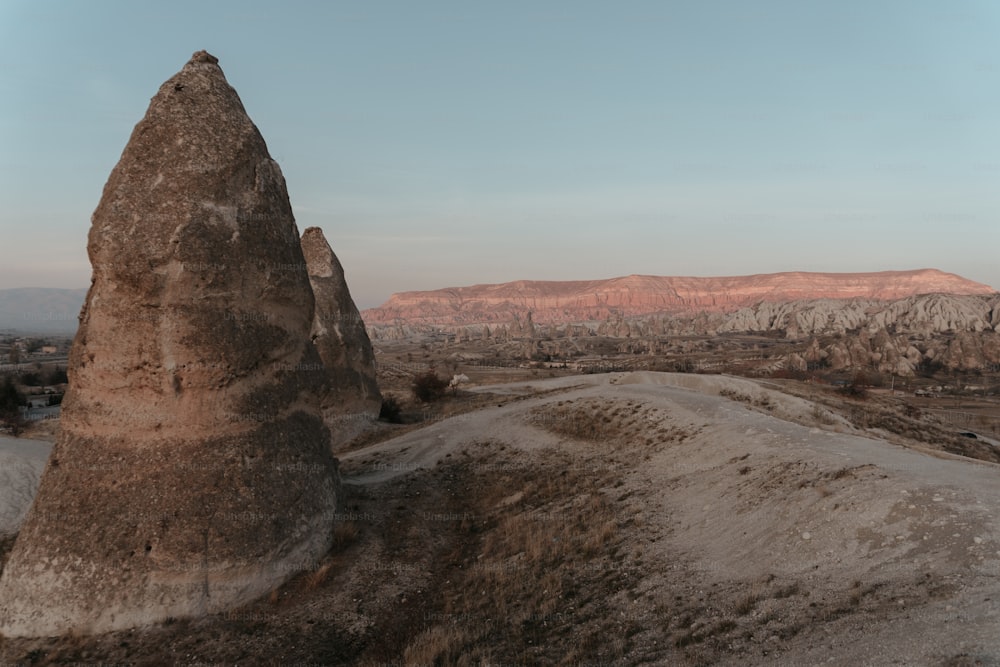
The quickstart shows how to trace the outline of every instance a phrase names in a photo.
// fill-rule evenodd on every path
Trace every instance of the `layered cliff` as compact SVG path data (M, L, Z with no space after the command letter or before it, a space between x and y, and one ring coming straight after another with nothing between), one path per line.
M895 300L922 294L988 295L997 292L992 287L934 269L864 273L825 273L793 272L733 277L670 277L634 275L604 280L582 281L524 281L395 294L382 306L364 311L363 316L368 325L399 323L453 326L524 319L530 311L536 323L560 323L604 320L611 315L630 317L661 313L732 312L764 302L777 303L808 299L850 299Z

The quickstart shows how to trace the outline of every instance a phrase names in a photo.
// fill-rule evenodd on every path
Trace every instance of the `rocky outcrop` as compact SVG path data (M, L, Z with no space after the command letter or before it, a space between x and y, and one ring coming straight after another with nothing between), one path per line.
M486 344L498 345L510 340L544 342L541 350L536 346L509 353L526 358L546 355L560 357L580 346L574 345L594 335L614 340L614 349L623 354L690 353L677 338L714 336L721 334L781 334L792 343L804 342L805 350L783 359L783 368L791 371L860 369L901 376L912 376L938 367L958 371L995 371L1000 365L1000 335L995 324L1000 307L1000 295L989 296L930 294L889 301L870 299L818 299L777 303L763 302L730 313L702 312L630 317L614 314L599 322L536 325L537 338L524 339L522 324L516 319L509 325L470 324L459 327L399 324L369 327L378 336L389 330L401 337L439 338L443 332L463 330L462 341L474 341L476 332Z
M681 314L694 312L727 313L760 303L783 303L797 300L842 299L894 300L921 294L933 293L986 295L996 293L991 287L933 269L848 274L795 272L719 278L632 276L596 281L526 281L395 294L379 308L366 310L363 315L369 325L395 323L398 319L410 324L463 325L475 323L521 321L530 310L536 323L602 321L610 315L632 317L657 313Z
M752 333L783 332L786 338L808 340L808 347L801 359L788 359L789 370L801 370L803 361L834 370L865 369L909 377L917 373L922 363L929 362L949 370L974 371L997 367L1000 362L1000 335L992 321L1000 306L1000 297L930 294L886 302L867 299L798 301L783 303L763 303L728 314L713 314L707 323L683 317L639 321L645 332L669 327L673 333Z
M930 357L946 368L954 370L977 370L987 366L995 371L1000 365L1000 336L994 335L977 335L971 332L964 331L959 333L949 340L930 347L929 351Z
M214 57L201 51L158 90L110 176L92 220L88 250L94 273L69 361L70 388L63 404L61 430L0 582L0 631L7 636L41 636L72 632L95 633L225 610L259 597L322 556L331 544L338 477L317 397L326 380L318 354L310 340L314 303L284 178Z
M873 333L883 328L924 334L953 331L969 331L980 332L993 330L992 318L1000 300L995 296L962 296L950 294L931 294L904 298L888 302L870 299L834 300L829 299L797 301L780 303L762 302L717 319L716 332L784 331L789 338L807 337L818 334L835 334L863 328Z
M328 374L329 386L323 400L324 418L331 431L334 445L350 440L378 418L382 400L377 382L373 350L363 322L349 291L343 268L319 227L309 227L303 233L301 244L316 304L312 330L312 339Z

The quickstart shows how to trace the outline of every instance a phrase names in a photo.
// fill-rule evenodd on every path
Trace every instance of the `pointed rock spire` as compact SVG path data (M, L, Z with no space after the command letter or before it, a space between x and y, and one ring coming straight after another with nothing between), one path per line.
M283 176L214 57L202 50L158 90L110 176L92 220L88 250L94 273L69 361L70 388L63 406L61 431L40 483L39 491L0 579L0 632L8 636L44 636L70 632L95 633L224 610L258 597L324 555L331 543L338 477L317 398L326 381L316 349L310 341L314 301Z
M344 270L320 228L311 226L303 233L301 244L316 302L312 333L312 339L329 375L330 387L323 401L324 415L335 444L349 440L358 434L372 421L378 418L382 400L377 382L373 349L363 321L349 292Z

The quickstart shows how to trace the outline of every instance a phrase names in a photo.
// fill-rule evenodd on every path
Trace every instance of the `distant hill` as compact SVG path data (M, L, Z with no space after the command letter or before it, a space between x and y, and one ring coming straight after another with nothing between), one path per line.
M87 288L74 289L54 288L14 288L0 290L0 331L9 330L26 333L73 335L77 328L79 314L87 293Z
M869 299L889 301L925 294L941 294L986 296L998 293L993 287L934 269L861 273L829 273L791 272L730 277L674 277L635 275L591 281L524 281L397 293L379 307L361 312L367 326L400 323L449 326L524 320L530 311L533 322L552 324L604 320L613 315L632 317L652 314L731 313L760 304L823 299ZM0 331L73 335L88 289L40 288L0 289Z
M400 323L449 326L522 320L530 313L533 321L539 323L559 323L603 320L613 315L631 317L652 314L678 314L698 312L732 312L764 302L771 303L821 299L855 299L895 300L923 294L988 295L997 293L992 287L934 269L861 273L826 273L792 272L732 277L670 277L637 275L601 280L579 281L524 281L394 294L383 306L365 311L361 315L368 325Z

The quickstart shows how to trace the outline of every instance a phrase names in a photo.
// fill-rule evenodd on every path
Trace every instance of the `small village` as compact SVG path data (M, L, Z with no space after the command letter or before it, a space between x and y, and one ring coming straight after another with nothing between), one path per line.
M0 334L0 433L18 435L27 427L38 422L56 420L59 416L61 403L68 386L67 367L71 338L56 336L35 337L16 333Z

